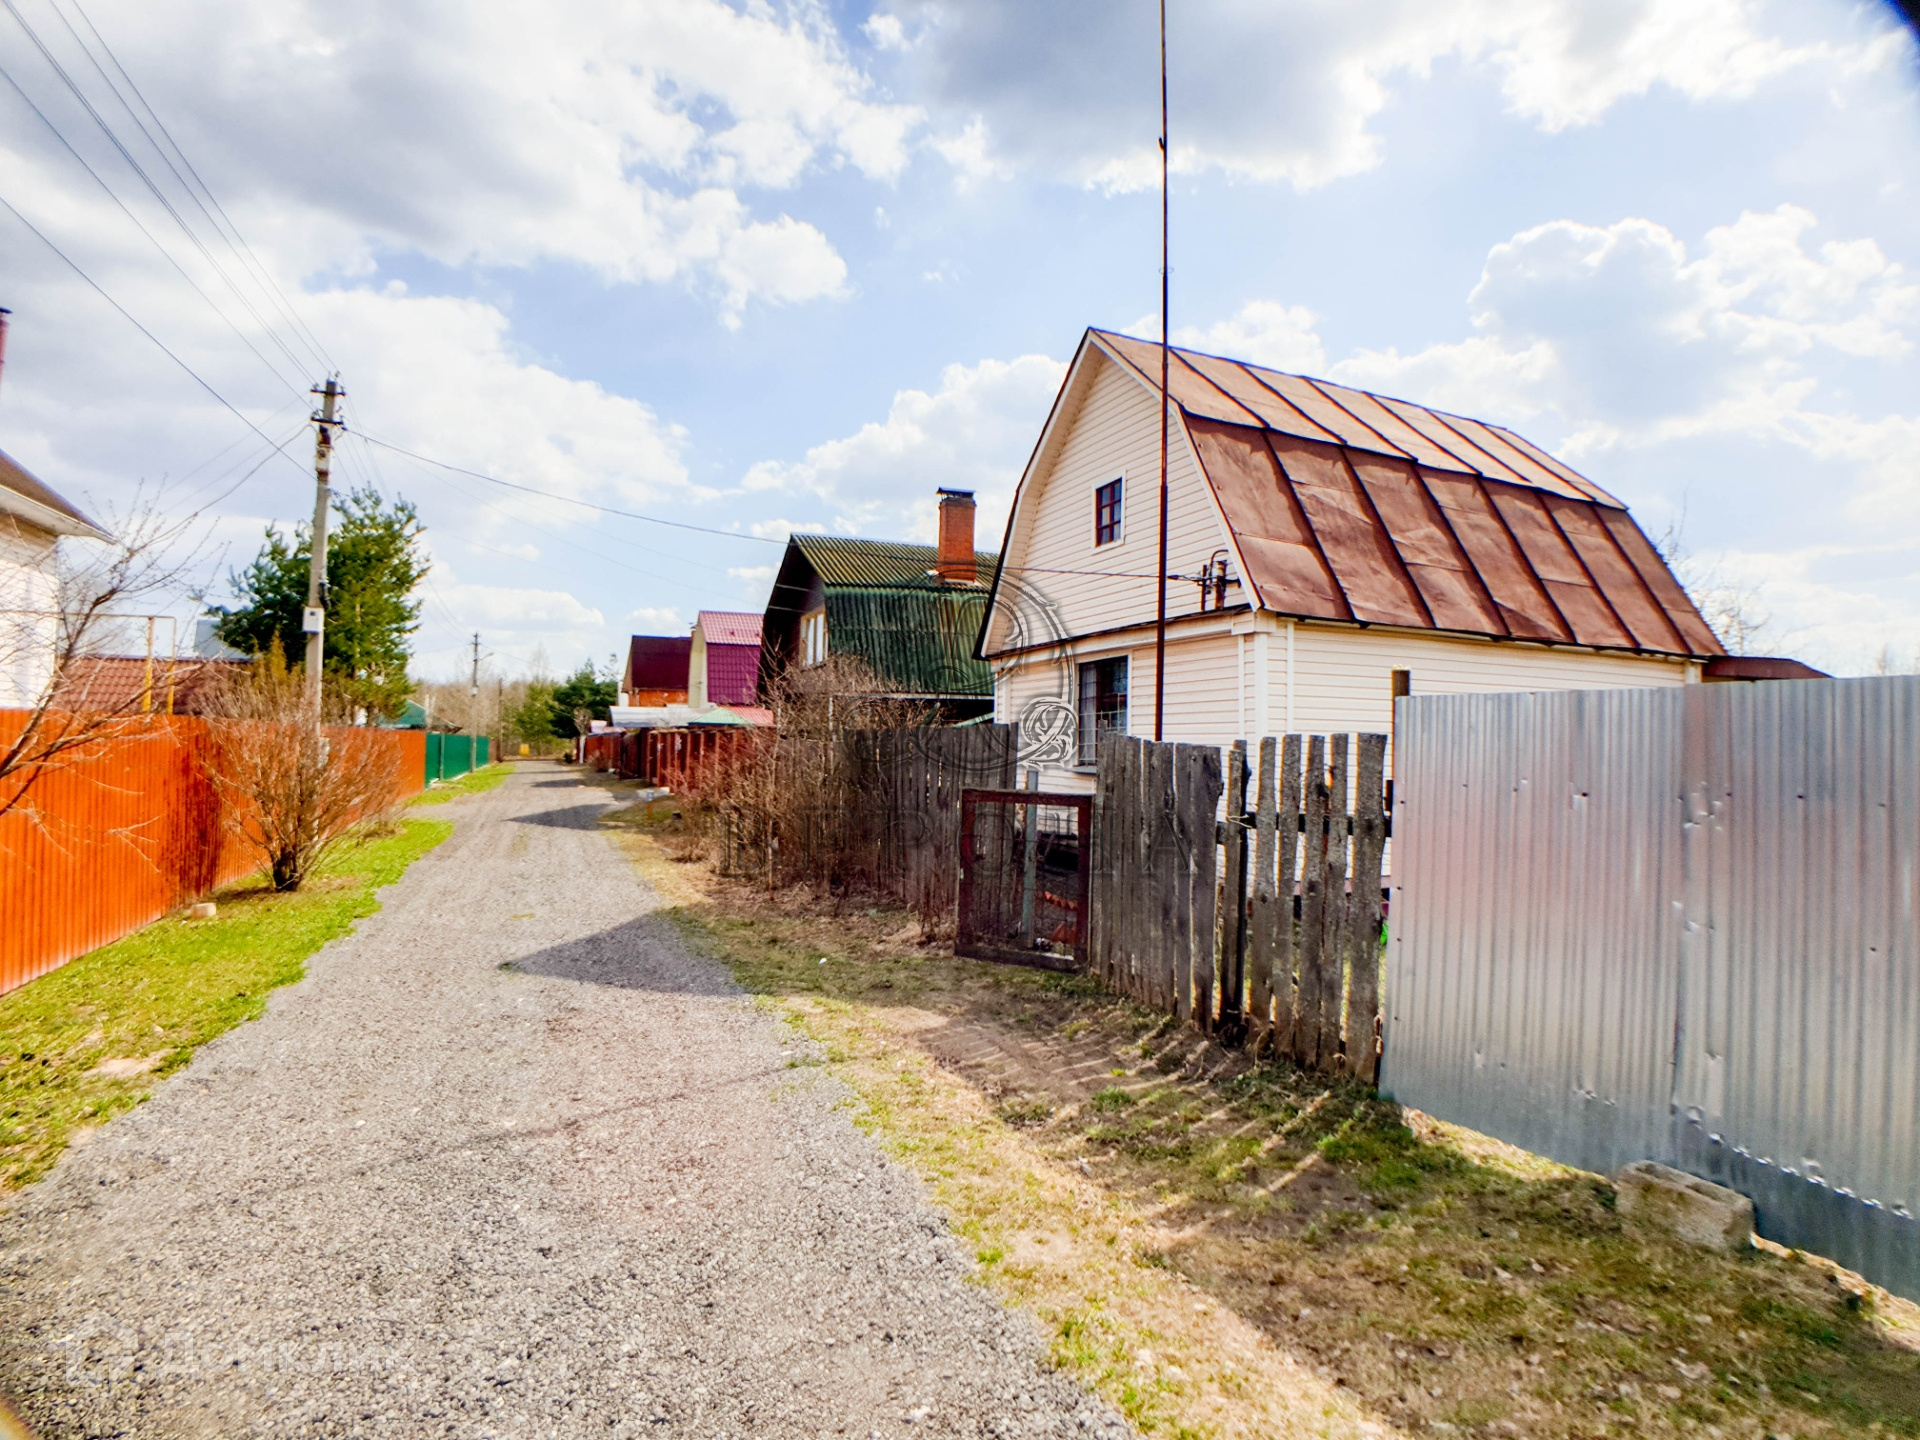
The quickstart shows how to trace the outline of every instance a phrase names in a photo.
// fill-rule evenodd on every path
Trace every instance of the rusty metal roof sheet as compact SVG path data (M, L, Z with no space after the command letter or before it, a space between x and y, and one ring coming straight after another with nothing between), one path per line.
M1285 614L1674 655L1719 656L1723 648L1619 500L1513 432L1498 426L1326 382L1174 348L1168 388L1229 524L1262 606ZM1157 388L1159 346L1108 332L1089 333L1108 354Z
M1429 469L1406 459L1305 439L1262 427L1231 424L1188 414L1186 427L1264 608L1292 615L1667 654L1714 656L1722 649L1626 512L1542 488Z
M1302 439L1341 444L1351 450L1411 460L1428 470L1469 474L1624 510L1618 499L1505 427L1328 382L1175 347L1169 378L1170 396L1187 414L1232 424L1254 425ZM1159 381L1159 345L1104 330L1089 332L1112 355L1156 387Z

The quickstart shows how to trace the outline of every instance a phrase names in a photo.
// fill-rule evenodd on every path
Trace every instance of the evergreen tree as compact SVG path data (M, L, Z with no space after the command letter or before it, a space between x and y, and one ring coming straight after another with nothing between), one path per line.
M582 717L609 721L611 708L618 698L617 681L610 672L603 679L590 661L584 663L576 672L554 688L551 705L553 734L569 739L585 732L586 726Z
M394 716L404 707L411 687L405 673L422 603L413 594L429 568L418 541L423 531L414 505L402 499L388 505L379 492L370 488L352 492L334 506L339 521L330 530L327 560L327 609L323 667L330 689L344 704L374 716ZM215 630L224 643L256 656L267 654L275 640L295 654L303 644L302 613L306 599L311 546L309 527L301 525L290 542L275 526L268 526L264 548L246 569L229 577L237 605L211 608L218 619Z

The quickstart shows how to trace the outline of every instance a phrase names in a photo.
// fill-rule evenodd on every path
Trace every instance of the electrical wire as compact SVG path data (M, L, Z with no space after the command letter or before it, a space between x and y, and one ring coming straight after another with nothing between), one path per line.
M689 531L760 543L784 545L786 540L753 535L632 512L538 489L426 456L362 432L357 433L369 443L426 464L543 498L560 501L607 514Z
M0 65L0 79L4 80L135 226L174 268L186 282L228 326L241 341L281 384L297 395L302 392L247 337L239 327L186 270L73 145L5 67Z
M108 303L219 403L269 445L276 443L266 433L137 319L52 240L35 226L4 196L0 196L0 204Z
M264 319L246 296L242 294L226 271L213 256L211 252L143 166L95 106L74 78L60 62L42 38L20 11L14 0L0 0L0 5L6 9L27 36L56 75L80 104L121 157L145 185L148 190L179 227L215 272L226 284L253 318L281 350L298 371L302 363L291 351L280 338L277 332ZM32 106L36 111L75 156L79 158L78 152L66 139L37 106ZM98 63L82 43L81 48L91 62L99 69ZM203 292L198 292L218 311L219 307ZM65 17L56 10L56 15L67 25ZM89 172L94 174L96 179L101 179L89 164ZM102 179L103 188L107 188L109 195L114 194ZM113 93L119 98L119 93L116 88ZM72 27L68 23L67 27L72 34ZM225 320L225 311L219 311ZM20 91L24 100L26 92ZM116 203L121 203L115 194ZM159 242L155 238L154 242L157 247ZM76 43L80 43L75 33ZM108 88L112 88L110 78ZM262 355L262 363L267 363ZM282 383L287 383L282 375ZM198 291L199 287L195 284L194 288ZM29 106L34 103L29 99ZM9 83L13 83L9 75ZM189 284L193 283L189 276ZM102 76L106 78L103 69ZM182 269L183 277L186 272ZM122 209L126 208L122 202ZM20 90L16 83L15 88Z
M137 100L155 127L172 148L174 155L199 187L199 195L167 158L166 152L141 125L142 130L168 165L229 248L254 277L270 300L293 327L296 335L321 364L322 370L337 374L340 368L301 317L290 299L272 277L211 190L108 44L78 0L68 0L116 71ZM58 0L50 0L58 12ZM206 205L213 206L213 213L208 212ZM135 114L136 125L141 123Z

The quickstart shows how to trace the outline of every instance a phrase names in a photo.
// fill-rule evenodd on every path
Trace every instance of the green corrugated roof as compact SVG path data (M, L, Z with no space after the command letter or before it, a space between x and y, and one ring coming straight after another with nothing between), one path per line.
M938 557L934 546L811 535L793 535L793 541L829 587L840 586L934 589L940 584L930 573ZM997 553L975 552L979 584L991 585L998 563Z
M829 584L825 594L828 641L831 652L862 657L894 694L991 698L993 691L992 671L986 663L974 658L975 643L985 614L986 589ZM931 552L930 547L872 545L874 549Z

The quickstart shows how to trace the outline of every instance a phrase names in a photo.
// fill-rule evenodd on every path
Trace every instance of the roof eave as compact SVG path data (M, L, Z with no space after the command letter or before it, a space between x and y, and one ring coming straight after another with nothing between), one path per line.
M0 510L40 529L56 535L110 541L114 538L110 533L77 509L62 511L26 496L4 485L0 485Z

